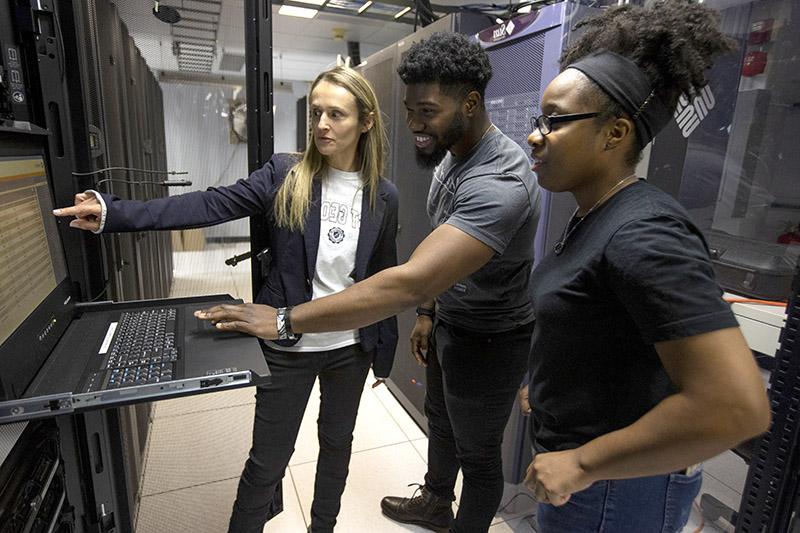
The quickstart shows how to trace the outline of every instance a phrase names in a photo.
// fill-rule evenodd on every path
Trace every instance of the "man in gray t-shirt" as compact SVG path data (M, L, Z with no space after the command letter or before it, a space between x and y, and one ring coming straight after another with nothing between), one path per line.
M522 149L490 123L483 104L483 94L492 73L484 50L458 34L437 34L411 48L398 70L406 86L407 123L415 138L417 161L426 166L435 167L427 204L434 235L445 230L469 236L464 244L487 250L484 262L467 271L433 301L421 304L411 338L412 353L426 368L426 414L428 422L428 470L421 490L410 498L386 496L381 503L383 513L394 520L452 532L487 530L501 500L503 489L501 454L502 435L521 380L525 372L534 316L529 294L529 279L534 257L534 242L539 212L539 186ZM456 518L450 509L458 470L465 476ZM416 250L410 262L427 247L428 238ZM449 262L439 268L451 269Z
M510 330L533 321L533 311L528 292L529 274L533 263L535 234L539 212L539 189L527 158L518 145L494 127L490 128L467 156L460 158L448 153L434 172L428 199L428 213L434 228L442 224L452 225L491 247L496 253L489 262L437 297L437 314L441 320L480 332L497 332Z

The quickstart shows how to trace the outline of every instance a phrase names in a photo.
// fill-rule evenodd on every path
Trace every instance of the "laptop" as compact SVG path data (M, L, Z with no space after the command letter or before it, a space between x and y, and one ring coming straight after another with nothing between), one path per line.
M0 154L0 325L0 423L10 422L267 383L270 375L258 338L234 332L220 332L211 324L193 317L194 311L222 303L242 303L228 295L122 302L76 302L72 295L72 284L67 272L64 250L52 212L53 203L42 153Z

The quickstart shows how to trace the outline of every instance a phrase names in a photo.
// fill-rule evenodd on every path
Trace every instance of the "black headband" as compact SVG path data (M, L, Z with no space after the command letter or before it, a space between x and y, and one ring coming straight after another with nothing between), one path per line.
M660 130L669 122L673 113L656 94L645 74L633 61L616 53L601 48L566 67L579 70L594 82L626 111L634 121L637 141L640 149L647 145Z

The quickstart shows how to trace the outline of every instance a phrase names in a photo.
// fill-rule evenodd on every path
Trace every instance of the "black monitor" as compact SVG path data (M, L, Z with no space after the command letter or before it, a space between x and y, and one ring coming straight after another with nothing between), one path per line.
M69 322L73 304L62 243L58 231L58 223L52 214L53 200L42 151L32 149L26 153L15 150L0 151L0 262L0 400L16 399L21 396L49 354Z

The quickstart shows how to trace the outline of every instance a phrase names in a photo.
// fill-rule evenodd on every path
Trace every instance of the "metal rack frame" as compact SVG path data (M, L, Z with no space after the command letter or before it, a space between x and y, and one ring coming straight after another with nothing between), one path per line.
M788 531L797 531L799 526L797 511L800 483L800 264L795 270L786 322L781 334L780 345L775 358L775 365L770 378L770 399L772 415L771 429L761 437L751 459L736 525L736 533L784 533Z

